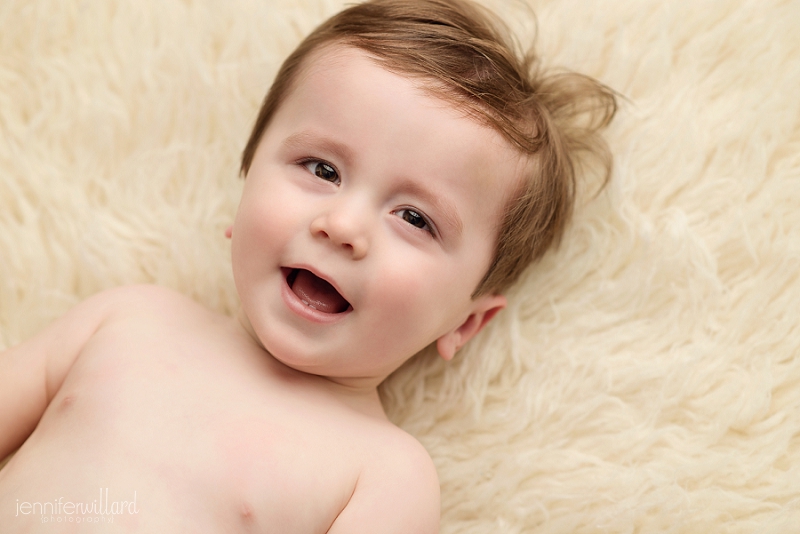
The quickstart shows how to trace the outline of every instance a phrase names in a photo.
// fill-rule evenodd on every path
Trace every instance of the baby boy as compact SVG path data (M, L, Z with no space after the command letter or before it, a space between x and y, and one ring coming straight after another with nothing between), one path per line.
M419 443L387 420L376 391L379 384L411 356L431 344L448 360L506 304L502 292L559 236L570 210L573 187L572 147L588 141L596 130L568 130L566 120L586 99L605 104L604 122L613 114L613 95L599 84L579 76L542 77L531 59L519 59L484 11L460 0L376 0L347 9L323 24L286 60L264 102L242 160L245 190L230 230L233 275L242 306L236 318L219 315L168 289L150 286L123 287L92 296L36 336L0 355L0 459L19 449L0 473L0 524L5 532L112 532L431 533L439 531L439 486L432 461Z

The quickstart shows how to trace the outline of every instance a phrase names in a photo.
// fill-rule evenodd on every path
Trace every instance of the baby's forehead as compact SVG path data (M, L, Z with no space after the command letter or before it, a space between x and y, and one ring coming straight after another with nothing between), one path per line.
M331 97L343 110L355 103L359 109L373 111L372 121L381 122L388 120L384 108L369 107L370 96L381 92L394 95L406 106L404 113L408 118L420 118L415 137L430 137L436 131L450 126L449 134L454 145L470 137L480 140L480 147L489 146L490 150L473 150L459 154L457 160L470 161L473 166L488 167L483 171L492 176L490 188L515 188L528 166L528 158L508 141L501 131L488 124L486 119L474 112L473 108L463 105L441 81L408 73L365 51L345 43L329 43L315 49L306 56L282 103L299 98L312 105ZM340 121L339 126L351 122L349 117L334 113ZM400 143L402 139L387 137L382 140L389 145ZM436 175L432 174L429 179L436 180Z
M455 104L447 96L447 89L442 82L431 77L418 74L414 75L399 66L396 62L380 57L343 40L339 40L321 44L310 51L303 59L298 68L297 73L287 91L287 96L310 78L326 78L327 74L354 61L364 62L368 61L372 66L395 75L411 83L420 90L439 100L442 106L456 108ZM370 79L357 79L354 81L369 85Z
M445 109L460 117L470 121L493 133L492 142L498 150L506 151L523 166L527 164L529 159L506 138L505 133L490 120L491 112L476 102L469 106L467 98L458 92L458 88L446 84L442 80L416 73L410 73L408 68L404 69L385 59L370 53L344 41L333 41L321 45L312 50L303 60L292 83L287 89L287 97L297 90L298 86L309 81L309 78L325 79L328 73L354 59L366 59L377 68L399 77L411 83L420 91L430 97L428 110L432 114L439 110ZM354 82L369 86L370 79L362 79Z

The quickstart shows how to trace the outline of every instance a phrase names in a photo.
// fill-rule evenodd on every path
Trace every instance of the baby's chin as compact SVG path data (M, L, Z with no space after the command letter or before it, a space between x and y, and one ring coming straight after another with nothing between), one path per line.
M314 358L285 346L279 342L270 341L271 336L267 333L258 333L244 311L240 309L236 319L253 343L266 353L265 355L285 367L304 374L322 376L326 376L330 373L348 372L345 370L338 370L321 365L318 358ZM347 376L345 373L340 376Z
M353 358L339 350L329 350L329 347L318 347L303 351L302 344L303 340L291 340L277 331L271 331L263 325L253 324L244 309L240 307L236 316L236 321L249 340L256 345L273 361L288 370L329 380L336 383L352 385L362 390L364 385L374 389L392 373L418 354L436 355L435 339L419 343L416 351L402 343L391 344L395 347L395 354L384 354L382 360L369 362L363 359ZM363 352L374 353L374 347ZM408 351L408 357L400 357Z

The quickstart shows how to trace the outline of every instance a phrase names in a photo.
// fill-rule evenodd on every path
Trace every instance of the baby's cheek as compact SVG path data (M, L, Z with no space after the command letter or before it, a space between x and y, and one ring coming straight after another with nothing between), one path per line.
M412 263L399 263L385 271L381 278L385 281L377 285L378 291L375 296L386 318L392 322L396 329L404 330L408 336L418 332L424 336L434 334L439 328L444 310L448 304L442 302L442 282L428 270Z
M290 222L287 217L283 217L281 213L273 203L264 201L254 206L249 206L249 211L238 226L235 225L233 239L238 240L238 244L246 254L253 256L268 253L275 250L286 241L290 226Z

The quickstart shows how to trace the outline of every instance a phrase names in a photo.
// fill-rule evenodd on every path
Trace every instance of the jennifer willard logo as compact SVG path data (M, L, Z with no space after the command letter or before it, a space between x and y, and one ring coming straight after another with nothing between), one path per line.
M129 501L125 500L109 501L109 488L99 488L99 499L95 499L90 502L79 502L65 501L63 497L50 501L40 502L16 501L16 516L39 515L42 523L80 523L84 522L107 523L113 523L114 516L125 514L139 514L136 491L133 492L133 500Z

